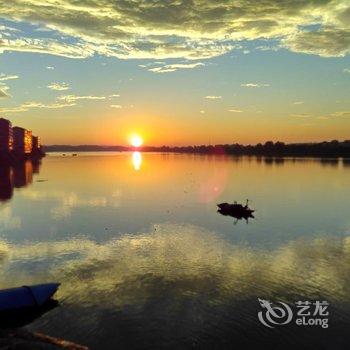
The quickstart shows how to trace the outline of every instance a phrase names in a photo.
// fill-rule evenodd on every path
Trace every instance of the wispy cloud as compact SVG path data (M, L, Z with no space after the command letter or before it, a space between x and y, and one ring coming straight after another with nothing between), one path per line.
M205 64L201 62L197 62L199 63L189 63L173 64L169 64L157 67L149 68L148 70L155 73L165 73L174 72L180 69L192 69L200 67L205 66Z
M270 85L271 84L261 83L245 83L240 85L243 87L254 88L266 87L269 87Z
M339 111L337 112L331 113L330 116L333 117L349 117L350 115L350 111Z
M46 69L49 70L53 70L56 68L52 66L46 66Z
M70 102L74 102L78 100L104 100L107 98L104 96L99 96L87 95L85 96L69 95L58 96L58 100L62 100Z
M7 91L8 89L0 86L0 98L7 98L11 96L7 93Z
M24 108L24 107L19 106L17 107L8 107L6 108L0 107L0 112L3 113L16 113L25 112L29 110Z
M31 101L32 102L27 102L21 105L21 107L25 109L38 108L57 109L66 107L70 107L76 105L73 103L56 103L58 102L47 104L39 102Z
M312 116L308 114L291 114L290 117L299 118L311 118Z
M118 94L112 94L108 96L108 99L111 100L115 98L119 98L121 96Z
M342 70L344 71L342 72L350 74L350 69L348 68L346 68Z
M162 61L154 61L152 62L147 63L143 64L141 64L137 65L141 68L145 68L159 65L166 65L166 62Z
M19 113L28 111L32 109L58 109L68 107L72 107L76 105L78 100L104 100L108 100L121 96L118 94L111 94L107 96L83 95L76 95L70 94L72 95L62 95L57 97L55 101L51 103L47 103L36 101L28 101L18 106L5 108L0 108L0 112L5 113ZM114 104L109 107L114 108L122 108L121 105ZM2 96L1 83L0 84L0 98L10 96L5 92L7 96Z
M19 106L13 107L4 108L0 108L0 112L5 113L17 113L26 112L30 110L31 109L57 109L74 106L76 104L72 103L62 103L56 102L47 104L39 102L34 101L30 101L24 103Z
M350 117L350 111L335 111L337 112L330 113L326 115L319 116L318 119L328 120L330 119L346 117Z
M264 45L260 45L262 46L258 46L254 49L261 51L277 51L281 49L281 47L280 46Z
M3 73L1 73L0 76L0 81L4 81L17 79L20 77L17 75L7 75Z
M11 97L11 96L8 91L9 91L9 87L3 83L0 83L0 98L6 98Z
M304 104L304 101L297 101L293 102L293 105L300 105Z
M55 83L52 83L48 85L47 84L47 88L52 89L50 90L60 91L69 90L70 88L69 84L63 82L61 83L53 82Z
M76 44L66 43L62 41L51 39L37 39L25 37L19 38L0 38L0 54L4 52L29 52L41 54L47 54L64 57L76 59L81 59L93 56L95 51L91 48L89 44ZM1 0L0 1L0 5L2 6Z
M17 75L7 75L3 73L1 73L0 76L0 98L7 98L11 97L10 93L9 92L9 88L4 81L15 80L13 79L17 79L20 77ZM0 48L1 46L1 35L0 37Z
M205 95L205 99L213 100L217 100L222 99L222 96L211 95L207 95L206 97Z
M229 109L228 111L232 113L241 113L244 111L237 109Z
M15 28L3 25L0 25L0 31L5 32L20 32L20 30Z

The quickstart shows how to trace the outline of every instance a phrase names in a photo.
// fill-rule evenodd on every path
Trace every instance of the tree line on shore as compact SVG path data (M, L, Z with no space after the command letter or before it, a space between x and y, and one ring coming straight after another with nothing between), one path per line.
M133 147L119 146L83 145L50 145L42 147L45 152L85 152L108 151L133 151L137 150L145 152L163 152L186 153L213 154L251 155L276 156L333 156L350 157L350 140L342 141L334 140L315 143L294 143L288 144L278 141L276 142L268 141L263 144L259 143L255 145L242 145L237 143L229 144L208 145L186 146L162 146L158 147L150 146L144 146L137 149Z

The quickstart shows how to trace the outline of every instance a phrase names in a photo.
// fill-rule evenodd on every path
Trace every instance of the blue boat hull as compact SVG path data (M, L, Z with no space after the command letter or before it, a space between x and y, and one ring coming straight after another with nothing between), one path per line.
M31 286L24 286L22 287L3 290L0 290L0 312L12 310L16 310L24 308L41 307L51 299L58 289L60 284L58 283L50 283L46 284L43 284Z

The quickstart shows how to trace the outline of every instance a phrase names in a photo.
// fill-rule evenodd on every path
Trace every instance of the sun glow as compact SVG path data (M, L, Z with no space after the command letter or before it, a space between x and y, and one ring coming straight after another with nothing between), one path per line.
M132 146L137 148L141 146L142 146L143 142L143 140L139 135L135 134L130 136L130 142Z

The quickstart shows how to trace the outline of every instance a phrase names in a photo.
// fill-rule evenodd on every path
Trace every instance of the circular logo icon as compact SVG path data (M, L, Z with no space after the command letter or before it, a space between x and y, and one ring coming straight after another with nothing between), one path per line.
M279 305L274 305L270 302L262 299L258 299L261 307L265 310L258 312L258 317L261 323L265 326L273 329L275 325L284 325L289 324L293 317L292 309L285 303L281 302L276 303Z

